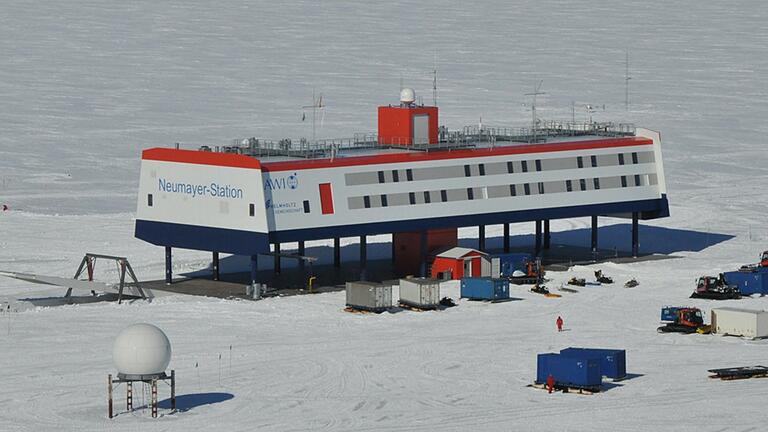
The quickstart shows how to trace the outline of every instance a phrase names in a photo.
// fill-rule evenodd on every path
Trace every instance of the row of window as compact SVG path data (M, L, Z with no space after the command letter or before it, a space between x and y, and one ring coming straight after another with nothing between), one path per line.
M492 186L424 191L348 197L348 209L374 208L409 205L428 204L435 202L450 202L547 194L621 188L641 186L658 185L658 179L656 174L645 174L641 175L619 176L528 183L497 185Z
M443 167L434 167L397 170L387 170L351 173L345 175L346 186L392 183L480 176L574 169L593 167L603 167L647 163L653 163L655 159L653 151L624 153L543 159L459 165Z

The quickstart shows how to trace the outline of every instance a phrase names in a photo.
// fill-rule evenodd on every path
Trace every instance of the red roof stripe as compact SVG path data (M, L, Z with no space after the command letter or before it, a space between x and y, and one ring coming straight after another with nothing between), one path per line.
M182 163L222 166L241 168L261 169L261 162L257 159L252 157L236 154L211 152L191 150L180 150L169 148L153 148L142 151L142 160L151 160Z
M325 159L273 162L267 162L263 164L262 170L272 172L352 166L440 160L521 154L567 151L646 145L653 145L652 139L636 137L625 138L556 143L513 146L507 146L483 149L425 152L414 152L368 156L335 158L335 160Z

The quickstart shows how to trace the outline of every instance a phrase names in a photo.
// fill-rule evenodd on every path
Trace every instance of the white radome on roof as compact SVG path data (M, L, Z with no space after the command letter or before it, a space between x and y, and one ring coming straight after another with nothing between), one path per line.
M164 373L171 359L171 346L169 340L163 331L153 325L145 323L129 325L119 333L113 345L113 362L119 373L127 375L147 375Z
M406 104L410 104L414 102L415 102L415 93L414 89L410 88L403 88L400 93L400 102Z

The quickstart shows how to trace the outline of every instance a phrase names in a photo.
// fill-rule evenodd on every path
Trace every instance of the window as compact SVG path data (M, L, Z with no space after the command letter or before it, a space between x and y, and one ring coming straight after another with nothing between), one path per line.
M509 161L507 163L507 170L509 174L514 173L513 162Z
M470 165L464 165L464 169L465 177L469 177L471 176Z
M410 168L406 170L406 175L407 181L413 181L413 175L412 168L411 170Z
M468 200L472 200L474 199L474 195L473 190L472 188L467 188L467 194Z
M593 167L597 167L597 156L593 155L591 157L590 155L591 162L591 166Z
M251 203L249 205L249 214L251 217L255 216L255 204Z
M544 186L543 182L539 182L538 185L538 193L540 194L544 194Z
M524 191L525 195L530 195L530 185L527 183L525 183L524 186Z
M600 183L599 178L594 178L593 181L594 185L594 189L596 190L600 189Z
M566 183L566 191L568 192L572 192L572 184L571 180L566 180L565 185Z
M304 213L310 213L310 204L309 200L305 200L304 199L303 204Z
M415 194L414 192L410 192L409 195L409 203L412 205L416 204Z
M485 165L483 164L479 164L479 175L481 176L485 176Z
M440 191L441 195L441 201L443 202L447 202L447 192L446 190L442 190Z
M427 204L431 203L430 193L429 191L425 191L424 194L424 202Z
M583 168L583 158L580 156L578 156L577 159L577 164L578 168Z
M323 215L330 214L334 214L333 197L331 183L320 183L319 186L319 193L320 197L321 211Z
M623 187L627 187L627 177L625 176L621 176L621 186Z
M637 152L633 152L632 155L632 163L634 164L638 164L638 156Z
M370 198L369 196L364 196L363 198L364 204L364 208L369 208L371 207Z
M381 197L381 203L382 207L387 207L388 205L387 199L387 195L383 194L379 197Z
M580 187L581 191L586 191L586 179L580 179Z
M153 196L152 194L148 194L147 197L147 205L150 207L154 206L153 205Z
M512 184L509 186L510 190L510 195L514 197L515 196L517 196L516 190L516 186L513 184Z
M619 165L624 165L625 163L624 159L624 155L623 153L619 153L618 155L618 159Z
M527 161L523 161L521 162L522 168L522 172L528 172Z
M397 170L393 170L392 172L393 182L399 182L399 175Z
M378 182L381 183L385 183L384 172L382 171L378 171Z
M537 159L535 162L536 171L541 171L542 169L541 162L542 161Z
M635 186L641 186L641 180L640 175L635 175Z

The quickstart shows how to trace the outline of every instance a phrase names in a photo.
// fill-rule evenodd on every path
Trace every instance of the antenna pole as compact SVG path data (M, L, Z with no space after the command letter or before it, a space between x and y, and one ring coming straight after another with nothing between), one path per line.
M629 81L632 79L629 75L629 51L628 48L626 52L625 71L625 106L627 111L629 111L629 105L630 101L629 96Z
M437 49L435 52L433 75L433 106L437 106Z
M539 91L543 83L542 79L535 88L533 92L525 95L533 96L532 109L532 142L537 142L537 127L536 106L536 96L546 94L546 93Z

